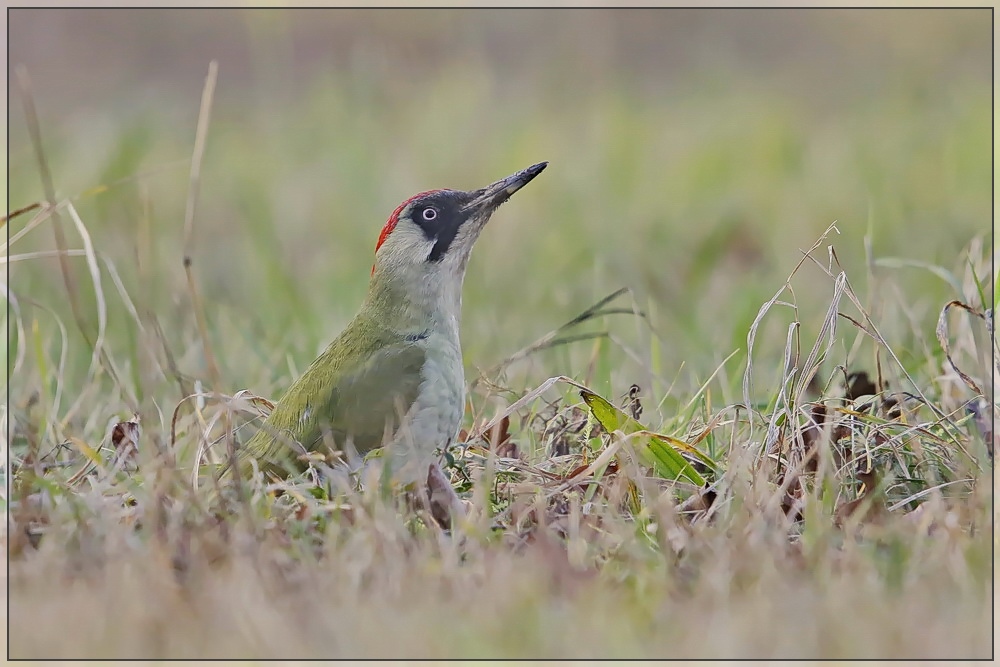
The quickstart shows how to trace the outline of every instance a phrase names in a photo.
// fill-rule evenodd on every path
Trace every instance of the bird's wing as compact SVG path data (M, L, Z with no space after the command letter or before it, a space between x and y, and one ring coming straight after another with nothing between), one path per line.
M260 430L244 447L244 451L258 460L259 464L280 474L295 466L299 445L311 452L327 443L340 450L350 440L359 453L363 454L381 445L386 431L393 433L405 413L416 399L422 379L421 373L426 353L421 347L401 340L380 342L372 353L347 354L337 345L350 346L351 340L336 341L290 387L275 407ZM360 362L347 367L331 362L339 358L357 358Z

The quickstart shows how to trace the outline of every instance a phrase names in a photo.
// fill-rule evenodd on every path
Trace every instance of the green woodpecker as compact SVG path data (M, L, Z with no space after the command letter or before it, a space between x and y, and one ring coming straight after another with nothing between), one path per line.
M495 210L547 166L544 161L483 188L474 191L434 190L417 194L397 206L379 234L367 296L359 312L334 341L286 391L260 429L245 445L241 454L255 458L261 469L278 475L302 467L301 455L307 452L341 452L349 461L383 445L397 480L406 483L425 480L436 448L449 446L457 436L464 411L465 383L459 331L462 285L472 247Z

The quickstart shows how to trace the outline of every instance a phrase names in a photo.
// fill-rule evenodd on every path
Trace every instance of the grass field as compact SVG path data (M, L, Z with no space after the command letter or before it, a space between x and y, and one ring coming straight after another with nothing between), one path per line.
M15 11L10 14L10 66L25 65L31 94L11 68L8 202L7 243L7 391L4 412L10 658L316 657L989 658L993 651L995 347L991 329L997 282L992 221L990 11L838 12L183 12ZM476 188L543 159L550 167L497 213L477 245L465 283L462 337L470 392L464 428L470 445L452 451L446 467L470 514L447 532L371 478L350 489L337 489L310 473L272 484L249 480L249 498L215 514L205 506L213 487L198 465L224 456L228 425L252 433L262 398L274 400L351 318L365 293L377 230L399 200L432 187ZM220 63L215 89L202 91L212 59Z

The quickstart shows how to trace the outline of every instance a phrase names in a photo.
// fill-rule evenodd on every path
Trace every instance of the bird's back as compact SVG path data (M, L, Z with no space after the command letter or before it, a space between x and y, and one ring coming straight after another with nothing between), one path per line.
M327 348L289 388L278 402L260 429L242 448L244 455L257 459L259 467L280 474L302 468L298 457L306 451L342 451L349 445L362 455L383 444L384 437L392 435L419 394L426 351L419 343L359 316Z

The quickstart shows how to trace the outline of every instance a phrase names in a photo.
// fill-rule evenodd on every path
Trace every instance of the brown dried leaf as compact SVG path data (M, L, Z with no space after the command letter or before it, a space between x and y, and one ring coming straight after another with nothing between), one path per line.
M818 441L827 418L827 410L825 405L821 403L813 403L810 407L809 421L800 430L802 449L800 453L801 459L804 463L804 472L813 473L817 471L819 455L816 450Z
M12 507L9 517L8 536L7 544L9 555L16 558L22 555L25 551L37 549L40 543L45 527L49 522L49 513L45 495L41 492L27 494Z
M849 522L855 523L859 525L876 523L884 517L886 510L884 500L877 495L878 479L876 468L868 456L859 462L857 477L862 484L860 494L857 499L842 503L834 512L834 523L841 528Z
M512 441L509 438L496 448L497 456L503 458L512 458L523 459L522 454L516 444Z
M682 504L685 511L702 512L707 512L713 505L717 497L717 493L711 488L705 487Z
M847 375L847 385L845 396L849 401L856 401L859 397L867 395L877 395L879 391L875 384L871 380L866 371L857 371Z
M894 396L889 396L884 399L881 407L888 420L899 420L902 416L902 405L898 398Z
M115 451L113 462L115 466L133 464L137 461L139 440L141 432L139 414L135 413L128 421L118 423L112 428L111 441Z
M781 508L786 517L793 522L798 521L802 519L802 511L805 501L806 491L802 483L801 476L796 475L786 491L781 504Z
M504 416L499 423L495 425L487 432L482 434L482 439L486 442L489 449L496 449L510 439L510 435L509 430L510 420L509 416Z

